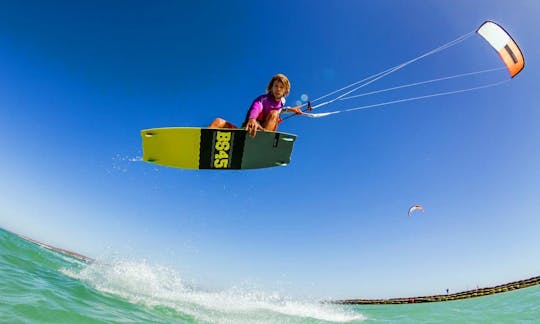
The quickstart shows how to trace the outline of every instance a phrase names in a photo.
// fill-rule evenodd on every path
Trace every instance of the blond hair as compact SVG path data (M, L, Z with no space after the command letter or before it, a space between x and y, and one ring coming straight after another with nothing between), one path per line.
M274 75L268 84L266 90L267 93L270 93L272 88L275 81L280 81L284 85L286 90L285 92L285 96L287 96L289 94L291 86L290 87L290 82L287 77L283 74L279 73L281 74L278 74Z

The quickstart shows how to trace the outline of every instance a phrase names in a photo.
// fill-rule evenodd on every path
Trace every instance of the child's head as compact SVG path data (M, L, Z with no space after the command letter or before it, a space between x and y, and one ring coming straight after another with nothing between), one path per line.
M271 93L275 97L280 97L276 99L281 99L281 97L285 97L289 94L290 90L290 83L287 77L283 74L277 74L272 77L272 78L267 86L266 91L267 93ZM282 88L281 92L275 92L277 91L274 86L275 83L279 83L276 85L280 85L282 86L278 88Z

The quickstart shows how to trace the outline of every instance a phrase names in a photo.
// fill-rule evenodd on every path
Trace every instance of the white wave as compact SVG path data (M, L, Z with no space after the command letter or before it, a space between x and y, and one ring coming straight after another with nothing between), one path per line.
M322 304L316 301L307 301L295 300L282 296L277 292L268 293L256 288L243 286L235 287L221 291L206 291L201 288L196 288L183 280L179 273L166 267L150 264L144 261L115 260L107 262L97 261L81 269L62 269L64 274L86 282L97 290L124 298L134 303L142 304L148 307L165 306L200 320L215 323L249 323L258 322L273 323L294 322L307 318L321 321L338 322L355 322L365 320L363 315L352 311L345 306Z

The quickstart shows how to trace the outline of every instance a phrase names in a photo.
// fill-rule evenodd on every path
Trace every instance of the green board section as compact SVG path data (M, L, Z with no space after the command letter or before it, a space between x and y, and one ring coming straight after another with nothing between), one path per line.
M286 165L289 163L296 136L291 134L275 132L267 132L259 131L255 137L251 138L244 129L216 129L202 128L172 127L170 128L160 128L141 130L144 161L164 166L188 169L215 169L219 170L242 169L254 169Z

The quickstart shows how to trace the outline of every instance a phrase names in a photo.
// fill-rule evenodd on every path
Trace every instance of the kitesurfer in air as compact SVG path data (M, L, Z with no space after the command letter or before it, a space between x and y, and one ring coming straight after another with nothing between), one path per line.
M287 77L282 74L275 74L268 84L266 90L266 94L261 95L256 98L251 105L247 113L244 121L242 125L250 135L252 137L256 136L257 130L270 131L276 131L278 126L281 121L280 115L282 111L292 112L296 114L302 114L301 106L293 107L284 107L285 101L285 97L290 93L290 83ZM216 118L209 126L209 128L237 128L235 125L221 118Z

